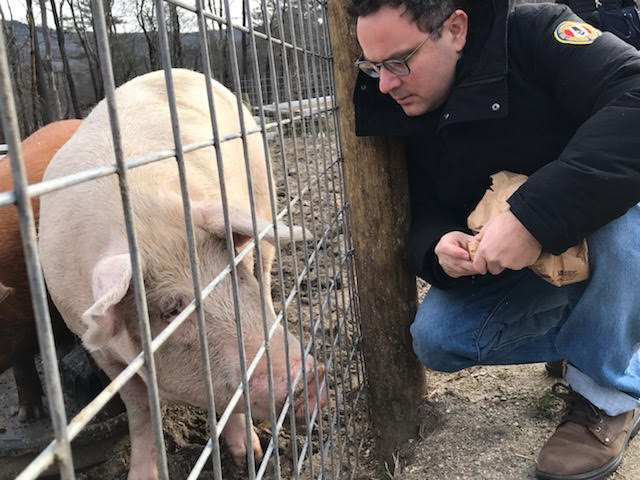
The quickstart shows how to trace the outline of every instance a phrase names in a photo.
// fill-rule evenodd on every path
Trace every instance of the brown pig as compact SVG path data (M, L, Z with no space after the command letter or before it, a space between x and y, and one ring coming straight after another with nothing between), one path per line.
M52 298L70 329L77 334L102 368L113 379L141 350L132 282L132 272L117 176L113 175L49 194L42 198L39 245L44 273ZM128 183L145 287L152 336L156 335L194 298L176 159L172 158L128 170ZM266 163L260 134L250 134L247 141L259 231L271 227L260 245L263 261L262 272L254 269L252 256L248 256L237 266L240 314L246 355L249 363L264 340L258 279L261 275L265 286L268 323L272 325L276 319L270 299L270 274L275 240L270 212ZM201 285L208 285L228 264L220 188L214 147L208 147L185 154L187 184L190 196ZM154 72L134 79L115 90L125 159L174 147L163 72ZM242 380L238 349L231 280L228 274L203 302L216 406L221 412ZM159 393L165 398L205 407L207 403L199 349L196 317L193 313L155 355ZM45 174L46 180L115 162L106 102L101 101L87 118L71 141L56 154ZM120 392L128 413L131 447L129 479L157 479L156 460L147 395L145 374L143 369ZM241 139L222 142L221 148L230 219L236 248L244 246L252 237L249 193ZM213 138L204 76L190 71L177 69L173 73L183 146ZM318 395L314 386L316 374L322 383L324 367L309 356L302 359L299 340L279 326L271 342L275 403L281 409L287 397L285 336L290 344L290 365L294 375L303 368L307 375L310 406L324 402L325 395ZM212 82L220 137L241 131L235 96L218 82ZM258 419L269 420L269 392L264 357L249 381L252 415ZM222 433L236 463L243 464L247 450L244 427L243 401L239 404ZM281 241L302 240L302 229L278 224ZM298 383L294 401L297 417L304 417L304 396ZM260 444L254 431L251 446L257 458L263 456ZM242 109L248 131L257 128L247 108Z
M18 392L18 420L25 421L41 417L43 413L41 384L34 363L34 355L38 349L35 321L21 240L17 208L13 205L0 207L0 373L12 366ZM77 129L81 120L65 120L49 124L35 132L21 143L28 184L40 182L45 169L52 157ZM0 192L13 190L11 171L9 157L0 158ZM57 338L61 336L71 339L71 335L64 326L61 318L55 309L50 309L53 328ZM38 198L33 198L32 204L36 225L38 221Z

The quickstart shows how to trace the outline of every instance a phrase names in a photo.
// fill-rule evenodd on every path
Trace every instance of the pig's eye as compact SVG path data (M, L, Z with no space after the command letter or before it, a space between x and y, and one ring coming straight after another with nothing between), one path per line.
M178 300L174 300L167 305L163 310L161 316L162 320L168 322L178 315L184 309L184 305L182 301Z

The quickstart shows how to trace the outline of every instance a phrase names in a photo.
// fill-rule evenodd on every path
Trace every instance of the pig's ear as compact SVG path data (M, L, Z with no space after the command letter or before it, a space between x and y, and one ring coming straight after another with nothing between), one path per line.
M221 204L212 202L194 202L192 206L192 215L195 226L199 227L216 236L224 238L225 234L224 218ZM232 205L228 206L231 227L234 237L234 243L238 246L250 240L253 236L251 213L249 209ZM278 236L281 242L286 243L312 239L311 233L299 226L292 227L292 233L286 223L277 222ZM272 224L257 216L257 229L262 231L271 226L264 239L275 245L275 236Z
M13 288L5 286L1 281L0 284L0 303L6 299L9 296L15 293L15 291Z
M82 319L88 327L82 338L84 344L90 352L103 348L122 326L117 314L112 307L118 304L126 294L132 277L132 272L129 254L114 254L103 257L94 267L92 275L92 289L94 304L83 314Z

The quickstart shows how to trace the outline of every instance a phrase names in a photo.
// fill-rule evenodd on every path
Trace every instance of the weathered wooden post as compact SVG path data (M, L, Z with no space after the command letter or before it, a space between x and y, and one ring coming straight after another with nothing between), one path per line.
M400 443L416 435L419 423L418 408L425 390L425 376L423 368L413 352L409 328L416 310L416 280L406 269L405 246L409 228L409 207L408 180L402 139L387 137L355 137L352 93L357 73L352 63L360 53L355 30L355 23L346 12L347 0L328 1L329 19L339 113L340 138L345 165L346 192L349 204L349 224L355 250L355 261L361 316L364 354L369 391L368 397L379 459L391 463L392 455Z

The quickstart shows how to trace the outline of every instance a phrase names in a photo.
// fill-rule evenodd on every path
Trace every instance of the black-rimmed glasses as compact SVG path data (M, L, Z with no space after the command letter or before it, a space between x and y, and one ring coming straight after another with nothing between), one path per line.
M361 56L354 64L367 75L373 78L379 78L380 74L380 68L383 67L395 75L402 76L410 75L411 71L407 61L424 45L431 35L430 32L425 38L417 47L402 59L388 59L381 62L374 62L365 59Z

